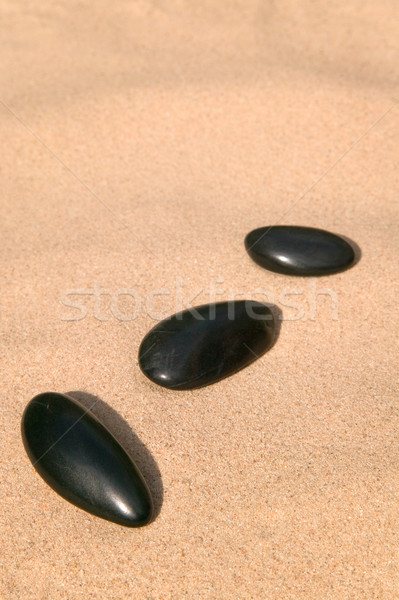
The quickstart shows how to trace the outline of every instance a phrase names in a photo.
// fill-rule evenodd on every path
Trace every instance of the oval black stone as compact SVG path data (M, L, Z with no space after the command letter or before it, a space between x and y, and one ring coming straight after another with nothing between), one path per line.
M309 276L328 275L342 271L353 265L355 258L355 254L351 245L341 237L327 231L310 227L290 226L272 226L259 228L250 232L245 239L245 247L251 258L259 265L271 271L290 275Z
M236 372L250 363L265 352L272 344L275 331L275 325L272 313L266 305L253 301L240 300L199 306L176 314L156 325L144 338L139 348L139 365L145 375L154 382L165 387L178 390L186 390L201 387L218 381Z
M22 418L22 437L26 451L36 470L49 485L64 498L73 504L101 518L129 527L138 527L148 523L152 516L152 500L148 489L139 471L125 451L100 421L77 401L63 394L52 392L47 392L34 397L27 405Z

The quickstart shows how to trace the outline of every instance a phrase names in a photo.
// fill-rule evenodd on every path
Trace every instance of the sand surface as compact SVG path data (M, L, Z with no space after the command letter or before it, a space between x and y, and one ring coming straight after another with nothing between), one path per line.
M398 355L399 34L399 6L396 0L297 1L247 0L124 0L117 2L1 0L2 27L1 96L1 234L0 591L1 600L103 600L140 599L391 600L399 598ZM135 531L90 516L61 499L36 474L21 445L20 418L31 396L49 390L72 392L95 411L133 455L153 490L158 516L150 526ZM189 305L234 297L266 300L279 307L283 318L277 343L265 356L231 378L197 391L171 392L151 384L137 367L137 350L143 336L159 319ZM244 249L243 238L253 228L277 223L308 225L339 232L357 242L363 254L358 265L344 273L320 279L290 278L268 272L251 262Z

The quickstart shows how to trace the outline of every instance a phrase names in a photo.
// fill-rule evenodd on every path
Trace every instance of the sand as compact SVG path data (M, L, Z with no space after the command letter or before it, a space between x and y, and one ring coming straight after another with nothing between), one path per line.
M398 296L399 8L395 0L316 2L146 0L111 2L2 0L1 121L1 360L0 596L2 600L146 599L391 600L399 598L398 425L397 363L399 330L396 305ZM129 450L151 485L158 516L150 526L133 531L101 520L67 503L42 481L27 458L20 439L20 418L31 396L49 390L73 393L94 410ZM137 349L144 334L160 319L184 307L234 297L269 301L281 310L281 327L275 346L263 357L231 378L200 390L174 393L151 384L137 368ZM319 279L291 278L261 270L246 254L242 240L252 228L279 223L309 225L340 233L355 241L363 253L357 265L345 273Z

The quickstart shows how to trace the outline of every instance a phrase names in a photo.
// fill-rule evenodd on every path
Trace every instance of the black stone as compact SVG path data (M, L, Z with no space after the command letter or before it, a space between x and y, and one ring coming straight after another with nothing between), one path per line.
M36 470L49 485L65 499L82 509L104 519L129 527L138 527L148 523L152 516L152 500L148 489L139 471L125 451L111 434L92 413L75 400L63 394L48 392L34 397L27 405L22 418L22 437L26 451Z
M139 349L139 365L145 375L154 382L165 387L178 390L186 390L201 387L218 381L236 372L250 363L265 352L272 344L275 331L275 324L272 313L266 305L253 301L240 300L206 305L189 309L174 315L155 326L144 338Z
M342 271L353 265L355 258L354 250L350 244L340 236L320 229L296 226L273 226L263 227L252 231L245 237L245 247L251 258L259 265L271 271L289 275L309 276L328 275Z

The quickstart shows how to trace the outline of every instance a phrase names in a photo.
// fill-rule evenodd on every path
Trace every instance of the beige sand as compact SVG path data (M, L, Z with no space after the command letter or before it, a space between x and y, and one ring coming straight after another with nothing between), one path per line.
M398 276L399 104L399 7L396 0L299 1L245 0L124 0L117 2L1 0L2 30L1 274L1 539L0 544L1 598L7 600L144 599L389 600L399 598L398 413L397 374L399 326L397 318ZM48 390L86 392L84 403L100 397L95 410L133 454L155 493L159 515L153 524L140 530L124 529L91 516L62 500L37 476L22 447L19 430L22 411L33 394ZM220 300L231 296L260 298L265 290L285 316L277 343L267 355L237 375L200 391L174 393L154 386L140 373L136 361L138 345L157 315L166 315L191 302L207 302L214 285ZM284 277L259 269L246 255L242 239L251 228L279 222L323 227L355 239L364 253L358 265L343 274L311 281ZM109 296L75 296L86 312L66 306L68 293L96 286L109 291Z

